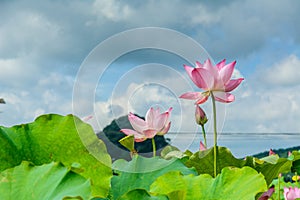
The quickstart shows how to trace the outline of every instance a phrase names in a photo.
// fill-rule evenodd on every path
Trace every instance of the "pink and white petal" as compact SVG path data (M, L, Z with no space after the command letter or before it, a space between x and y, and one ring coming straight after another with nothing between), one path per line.
M216 66L219 72L225 65L226 59L223 59L223 60L219 62Z
M173 109L171 106L166 112L167 114L168 112L170 117L171 112Z
M224 85L229 81L231 77L234 70L234 69L236 62L235 60L234 62L232 62L224 66L219 72L219 79L222 80Z
M162 130L157 133L157 135L164 135L169 131L171 124L171 122L169 122Z
M132 113L129 113L128 117L129 121L135 131L136 130L138 132L143 132L143 130L147 129L148 125L147 125L146 121L145 121L142 119L136 116Z
M155 118L160 115L160 108L158 107L154 110L154 112L155 110L154 115Z
M241 78L237 79L233 79L228 82L225 86L225 92L230 92L239 86L240 84L244 79L245 78Z
M154 126L152 128L158 131L162 130L164 126L165 126L168 121L169 115L171 115L167 112L160 114L154 121Z
M212 93L214 94L214 96L217 102L218 101L224 103L229 103L234 101L235 99L234 95L231 94L227 92L217 91Z
M203 97L201 96L203 96L201 92L189 92L182 94L179 98L187 99L191 100L195 100L201 98Z
M155 112L156 112L154 108L152 106L147 112L145 117L146 123L149 124L147 125L151 127L153 126L153 122L154 120L152 119L155 119Z
M203 69L205 69L209 72L212 77L213 75L213 79L216 80L219 78L219 73L217 68L213 66L210 60L211 59L207 59L204 63L203 65Z
M207 87L206 83L201 75L197 70L198 69L203 69L201 68L192 68L186 65L184 65L184 67L190 78L194 83L196 86L203 89Z
M139 137L137 138L141 137L145 137L143 135L134 130L130 129L121 129L120 131L127 135L134 135L134 137Z
M196 104L201 104L207 101L209 96L210 95L203 95L198 99L197 100L195 103Z
M154 137L157 133L157 130L151 129L146 129L148 130L144 130L143 133L145 137L146 138L150 139Z
M202 68L204 66L198 61L196 61L196 68Z
M192 71L196 68L192 67L191 67L187 65L183 65L184 67L184 68L191 79L192 80L193 80Z
M204 68L195 68L195 72L192 73L194 77L194 78L197 83L196 85L200 88L204 90L212 89L213 88L216 77L213 73L212 70L210 71Z
M131 129L121 129L120 131L127 135L133 135L136 142L141 142L145 140L146 138L144 135L137 132Z

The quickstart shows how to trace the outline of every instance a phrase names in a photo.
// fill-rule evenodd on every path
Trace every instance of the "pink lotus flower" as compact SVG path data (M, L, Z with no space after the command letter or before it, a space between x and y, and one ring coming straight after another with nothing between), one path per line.
M273 155L277 155L276 154L271 148L269 151L269 156Z
M132 126L134 130L130 129L121 129L121 133L122 132L127 135L134 135L135 141L137 142L141 142L149 138L150 139L154 137L156 135L163 135L167 133L169 131L171 123L169 120L170 114L172 110L172 108L170 108L165 112L161 114L159 108L155 109L151 107L147 112L146 115L145 120L142 119L136 116L132 113L129 113L128 117L129 121Z
M195 115L196 123L203 126L208 120L206 115L202 108L200 106L196 105Z
M240 85L240 83L245 79L241 78L235 79L230 79L232 75L236 61L225 65L225 59L217 64L215 67L212 65L210 59L208 59L202 64L196 61L196 66L195 68L185 65L183 66L191 79L195 84L195 85L204 90L204 92L188 92L181 95L180 98L188 99L192 100L196 100L196 104L201 104L207 101L212 92L216 100L220 102L227 103L234 101L234 96L230 92Z
M290 187L288 188L284 187L284 196L285 200L294 200L298 198L300 198L300 189L298 188L294 188Z

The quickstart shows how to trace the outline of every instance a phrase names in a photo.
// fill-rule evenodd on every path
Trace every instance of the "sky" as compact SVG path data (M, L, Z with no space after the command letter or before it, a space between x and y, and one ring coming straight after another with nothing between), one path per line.
M83 1L47 0L43 1L23 0L1 0L0 5L0 98L5 98L6 104L0 104L0 125L7 126L31 122L40 114L53 113L64 115L72 113L83 119L92 116L88 121L96 130L100 130L110 123L113 119L133 112L143 116L151 106L158 106L163 111L173 106L171 118L172 124L171 131L176 132L196 131L198 127L194 120L194 102L177 98L183 93L191 90L200 91L189 79L184 70L183 63L193 66L197 59L201 62L210 57L215 64L226 58L227 63L237 61L234 77L245 77L241 85L232 92L237 100L229 104L218 103L218 131L240 133L281 133L300 132L300 33L299 18L300 2L296 0L254 0L198 1L194 0L182 1L175 0L157 1L149 0L141 1L93 0ZM209 116L208 131L212 126L211 105L209 101L203 107Z

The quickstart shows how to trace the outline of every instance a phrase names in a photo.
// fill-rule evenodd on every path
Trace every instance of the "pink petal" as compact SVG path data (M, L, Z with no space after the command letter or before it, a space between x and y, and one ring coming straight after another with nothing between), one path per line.
M144 130L143 133L145 136L145 138L151 139L152 138L157 134L157 130L151 129L147 129L149 130Z
M204 66L198 61L196 61L196 68L200 68Z
M244 79L245 78L241 78L237 79L233 79L228 82L225 86L225 92L230 92L239 86L240 84Z
M171 124L171 122L169 122L161 131L156 134L159 135L164 135L169 131Z
M129 121L133 128L134 129L138 132L141 132L139 133L143 132L143 130L147 129L147 123L142 119L138 117L131 113L128 116Z
M201 98L203 97L201 96L203 96L201 92L189 92L182 94L179 98L187 99L191 100L195 100Z
M145 117L146 121L146 123L149 125L147 126L153 127L153 120L155 117L156 112L152 106L147 112Z
M203 66L203 70L204 69L208 71L210 76L209 77L209 78L213 80L213 82L209 84L207 83L209 83L207 79L204 78L208 78L207 77L205 74L202 75L206 77L203 77L205 80L209 87L210 88L212 88L214 85L214 81L219 80L218 79L219 77L219 73L217 68L212 65L210 59L208 59L204 62Z
M197 104L201 104L207 101L209 96L210 95L203 95L194 103Z
M158 132L163 129L167 122L168 122L169 114L170 113L166 112L161 114L156 118L154 120L153 126L152 128L156 130L158 131L156 132Z
M235 60L234 62L232 62L224 66L219 72L219 79L222 80L224 85L229 81L232 75L236 62Z
M226 59L223 59L223 60L219 62L216 66L219 72L225 65Z
M200 151L208 150L207 149L207 148L202 142L201 140L200 143Z
M271 155L275 155L276 154L271 148L269 151L269 157Z
M215 80L217 76L216 74L215 76L213 70L209 70L204 68L194 68L196 69L192 72L192 76L193 75L195 80L197 83L196 85L200 88L204 90L212 89L214 85Z
M146 138L145 136L131 129L121 129L120 131L127 135L134 135L134 138L136 142L141 142L145 140Z
M193 68L189 66L185 65L184 66L184 67L190 78L194 83L197 87L202 88L206 88L207 86L204 80L197 70L195 69L201 69L199 68Z
M216 101L218 101L224 103L229 103L235 100L235 99L234 95L230 94L230 93L218 91L214 91L213 93L215 97Z
M284 196L286 200L293 200L297 198L300 198L300 189L298 188L294 188L290 187L288 188L284 187Z

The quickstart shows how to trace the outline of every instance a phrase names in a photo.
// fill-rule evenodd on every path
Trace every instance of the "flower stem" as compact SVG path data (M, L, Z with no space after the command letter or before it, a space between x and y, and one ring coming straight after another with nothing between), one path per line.
M213 114L214 130L214 177L218 176L217 175L217 126L216 111L216 107L215 98L213 94L213 92L211 92L212 103L213 109Z
M204 144L206 148L207 147L206 134L205 130L204 125L201 125L202 129L203 136L204 140Z
M156 155L156 146L154 137L153 136L152 141L153 153L153 157L157 156Z
M278 177L278 200L281 200L280 195L280 182L281 174L279 174Z

